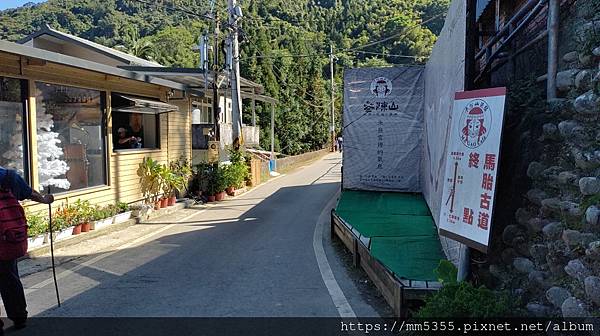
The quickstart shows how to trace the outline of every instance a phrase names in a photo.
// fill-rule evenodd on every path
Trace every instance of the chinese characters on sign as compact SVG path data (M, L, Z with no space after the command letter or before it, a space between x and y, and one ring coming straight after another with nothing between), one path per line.
M420 191L420 165L422 154L423 117L422 112L423 94L422 67L395 67L393 68L376 68L346 69L344 79L345 99L343 138L344 142L343 162L344 168L343 184L345 189L400 191L415 192Z
M493 207L498 170L498 160L504 116L506 88L495 88L483 90L456 93L454 104L446 164L442 204L439 221L440 234L462 242L485 253L488 247L492 221Z

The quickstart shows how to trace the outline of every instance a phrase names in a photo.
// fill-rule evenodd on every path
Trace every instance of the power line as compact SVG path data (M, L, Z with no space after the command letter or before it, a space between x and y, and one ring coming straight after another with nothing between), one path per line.
M249 56L239 59L241 60L256 59L260 59L281 58L296 58L315 57L329 55L328 53L318 53L314 54L306 54L286 55L259 55Z
M321 122L328 111L327 107L334 102L332 101L322 106L318 106L313 104L302 98L301 97L301 101L310 106L317 108L323 108L321 114L313 123L308 129L312 129L320 122ZM283 86L289 87L274 70L273 73L279 82ZM257 45L250 41L251 44L256 48L256 52L262 55L260 50ZM279 150L281 153L290 146L290 143ZM272 64L273 68L281 73L282 71L274 64ZM317 101L317 98L307 92L305 93L310 96Z
M425 58L429 58L425 56L422 56L406 55L396 54L392 54L382 53L363 51L350 51L351 53L364 54L369 54L382 56L391 57L407 58L414 59Z
M273 73L283 86L287 86L289 88L282 79L280 75L278 75L274 70ZM256 48L256 52L261 56L264 56L260 50L260 49L254 42L250 41L249 42ZM273 68L279 72L280 74L284 72L274 64L271 64ZM307 95L311 97L315 100L318 100L318 98L307 92L306 93ZM324 108L328 106L328 104L327 104L323 106L319 106ZM301 100L303 100L308 104L310 104L303 99Z
M282 19L276 16L269 16L268 18L256 17L248 17L248 19L256 21L267 22L277 21L287 23L294 22L294 23L315 22L321 21L322 20L314 19Z
M388 41L397 37L404 37L406 34L415 29L421 27L426 24L440 17L445 15L447 13L438 13L440 14L434 16L423 22L417 25L408 28L400 32L387 37L380 40L376 41L360 46L346 49L340 51L355 51L375 45Z
M179 6L171 5L164 3L162 5L155 2L148 1L144 0L130 0L128 1L132 1L147 5L153 7L161 7L167 10L174 11L178 11L192 16L201 18L206 19L213 20L214 18L207 14L199 14L180 7Z

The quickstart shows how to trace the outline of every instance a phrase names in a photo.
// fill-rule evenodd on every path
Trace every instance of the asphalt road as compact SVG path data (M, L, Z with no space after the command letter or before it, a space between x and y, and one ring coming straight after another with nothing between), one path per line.
M245 317L379 316L379 302L362 289L354 270L348 268L341 251L332 244L329 235L329 212L339 194L341 155L331 154L322 159L286 175L281 176L243 195L208 208L185 209L167 218L161 218L150 223L137 225L121 232L112 233L95 245L89 244L59 252L72 258L57 268L63 305L57 308L50 270L43 268L23 277L30 316L123 317ZM47 265L49 261L42 259L23 262L22 269L31 268L32 264Z

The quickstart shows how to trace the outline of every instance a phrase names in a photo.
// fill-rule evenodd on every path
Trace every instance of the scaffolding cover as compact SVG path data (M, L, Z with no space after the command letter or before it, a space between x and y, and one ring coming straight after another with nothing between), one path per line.
M423 104L424 98L423 67L408 66L375 68L346 69L344 79L344 94L343 163L344 169L343 185L345 189L382 191L421 192L421 162L423 151Z
M431 57L426 65L425 76L425 106L424 110L425 128L425 142L423 159L422 182L423 194L433 215L434 220L438 220L441 207L448 140L450 132L451 118L455 92L463 91L464 87L465 65L466 1L453 0L450 6L443 29L433 49ZM449 260L458 265L460 253L460 243L445 237L440 237L443 248Z

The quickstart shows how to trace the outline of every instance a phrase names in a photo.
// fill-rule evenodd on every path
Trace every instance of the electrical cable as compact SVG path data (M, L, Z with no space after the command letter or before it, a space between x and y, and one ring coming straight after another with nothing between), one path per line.
M412 59L427 58L429 57L423 56L406 55L396 54L390 54L373 52L363 51L350 51L350 53L370 54L375 55L390 57L408 58Z
M210 20L212 20L215 19L207 14L199 14L174 5L168 6L170 5L162 3L162 7L161 5L154 2L143 0L128 0L140 3L153 7L159 7L159 6L166 10L174 11L178 11L192 16Z
M273 72L274 76L280 81L280 83L289 88L290 87L286 85L282 79L280 75L278 75L274 70ZM256 51L259 55L264 56L260 50L260 49L254 42L250 41L249 41L256 49ZM282 73L281 69L274 64L271 66L281 74ZM307 92L306 93L306 94L315 100L319 100L318 98L311 94ZM323 108L329 106L330 102L325 105L319 107ZM303 98L302 100L306 102Z
M414 26L407 28L400 32L387 37L380 40L365 44L361 46L340 50L341 52L350 51L354 51L365 48L382 43L388 41L397 37L404 37L408 33L413 30L422 26L442 16L446 15L446 13L440 13Z

